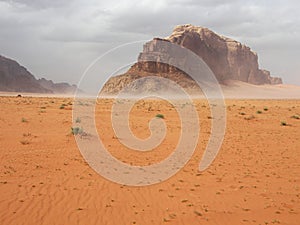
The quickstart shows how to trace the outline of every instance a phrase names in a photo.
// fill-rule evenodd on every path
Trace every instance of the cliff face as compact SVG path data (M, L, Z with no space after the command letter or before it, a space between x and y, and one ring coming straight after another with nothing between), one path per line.
M197 88L195 84L191 78L181 71L167 64L163 64L158 62L143 62L142 60L145 55L154 54L159 54L165 51L161 45L161 41L165 41L177 44L190 50L202 58L204 62L208 65L213 72L220 83L225 83L226 80L236 80L258 85L263 84L282 84L281 78L271 77L269 71L259 69L257 53L252 52L250 48L234 40L220 36L206 28L198 27L190 25L182 25L176 27L171 35L165 39L155 38L144 45L143 51L140 55L137 63L132 66L124 75L120 75L112 78L105 84L101 92L108 94L115 94L125 86L137 78L148 76L161 76L173 80L182 86L190 89Z
M78 88L74 85L70 85L66 83L54 83L50 80L47 80L43 78L38 80L24 67L19 64L15 61L0 55L0 91L9 92L19 92L42 93L57 93L61 94L72 93Z
M232 39L220 36L206 28L191 26L193 25L184 25L176 27L171 35L167 39L192 51L202 58L214 73L219 81L230 80L237 80L254 84L281 84L282 80L279 78L273 78L268 71L259 69L258 62L258 56L248 47Z

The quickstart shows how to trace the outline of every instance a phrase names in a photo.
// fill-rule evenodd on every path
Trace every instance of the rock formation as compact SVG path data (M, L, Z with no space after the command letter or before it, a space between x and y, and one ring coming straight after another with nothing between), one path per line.
M124 87L137 78L148 76L161 76L173 80L183 87L190 89L197 88L195 82L187 75L176 68L167 64L163 64L159 62L142 62L143 55L150 54L160 54L163 50L160 45L161 41L166 41L180 45L190 50L202 58L204 62L208 65L213 72L220 83L226 83L226 80L236 80L258 85L267 84L282 84L281 78L271 77L270 72L265 70L259 69L257 53L252 52L250 48L232 39L220 36L209 29L190 25L180 25L175 28L172 34L168 37L163 39L159 38L155 38L144 45L143 51L140 55L137 63L132 66L125 74L110 78L101 91L104 94L116 94Z
M47 80L43 78L38 80L24 67L15 61L0 55L0 91L9 92L19 92L42 93L48 93L69 94L73 93L78 88L74 85L70 85L66 83L54 83L50 80Z

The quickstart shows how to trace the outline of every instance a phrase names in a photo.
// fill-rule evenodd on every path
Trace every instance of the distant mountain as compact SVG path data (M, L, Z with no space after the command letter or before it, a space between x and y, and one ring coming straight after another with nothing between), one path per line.
M0 55L0 91L7 92L19 92L42 93L65 94L71 94L75 92L77 88L76 85L71 85L67 83L55 83L50 80L46 80L45 78L37 79L24 67L17 62L13 60Z
M221 36L206 28L195 26L189 24L187 25L180 25L175 28L170 36L166 38L155 38L144 45L143 51L139 56L138 61L124 74L110 78L104 86L101 92L103 94L114 95L137 79L149 76L158 76L170 79L176 82L182 87L192 92L198 88L195 82L188 75L176 68L168 64L164 64L154 61L150 61L146 62L141 59L148 58L152 55L160 55L165 52L172 52L172 49L164 49L168 45L163 45L162 41L173 43L189 49L203 59L213 72L220 83L225 84L227 80L235 80L257 85L270 84L281 84L283 79L271 76L269 71L258 68L258 55L245 45L226 37ZM169 87L158 87L162 85L157 82L152 82L148 80L144 80L139 83L144 86L146 92L150 87L155 90L160 89L166 89ZM174 61L171 55L167 60L170 62ZM180 61L185 62L184 58Z
M71 94L75 92L77 88L77 86L75 85L71 85L65 82L61 83L55 83L51 80L47 80L44 78L42 78L38 80L39 84L44 88L50 90L54 93L67 94Z

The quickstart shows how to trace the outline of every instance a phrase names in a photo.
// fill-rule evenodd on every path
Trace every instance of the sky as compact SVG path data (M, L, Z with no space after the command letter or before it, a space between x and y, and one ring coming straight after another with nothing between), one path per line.
M300 52L300 2L296 0L262 0L258 1L236 0L161 0L157 1L149 0L112 0L108 1L90 0L73 0L68 1L52 0L0 0L0 55L16 60L38 78L44 77L57 82L68 82L76 85L90 64L97 58L113 48L123 44L139 41L139 49L128 52L135 59L137 52L141 50L143 43L155 37L164 37L169 36L176 25L183 24L191 24L206 27L217 33L237 40L248 46L258 54L260 68L269 70L273 76L278 76L283 78L284 83L300 85L300 77L298 73L300 66L299 58ZM103 82L107 79L106 75L99 74L99 82ZM106 62L108 67L111 62ZM117 56L113 59L118 60Z

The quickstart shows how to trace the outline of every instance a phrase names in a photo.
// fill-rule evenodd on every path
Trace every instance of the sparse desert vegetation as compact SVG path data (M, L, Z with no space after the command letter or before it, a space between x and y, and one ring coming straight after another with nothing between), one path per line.
M291 118L296 119L300 119L300 115L295 115L291 116Z
M71 133L74 135L82 134L83 133L83 129L79 127L71 127Z
M63 103L64 104L61 104L59 108L62 109L64 109L67 105Z
M165 118L163 114L156 114L156 117L159 118L164 119Z

